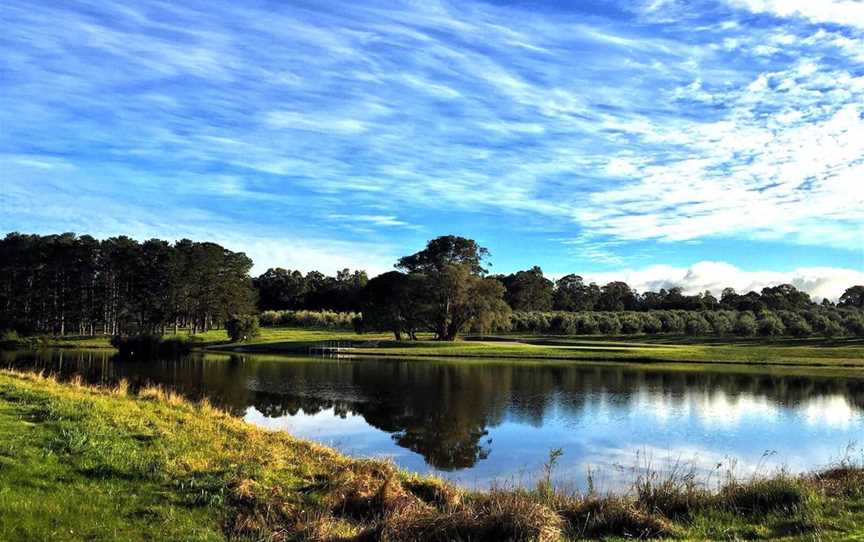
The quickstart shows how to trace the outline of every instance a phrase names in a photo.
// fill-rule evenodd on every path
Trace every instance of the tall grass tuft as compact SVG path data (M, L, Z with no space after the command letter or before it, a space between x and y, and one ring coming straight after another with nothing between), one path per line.
M187 402L183 396L171 390L158 386L151 385L143 388L138 392L138 397L144 399L165 402L172 405L179 405Z
M769 477L757 477L743 482L732 481L721 488L718 498L718 504L737 513L756 515L778 512L794 512L806 506L809 492L807 486L802 479L790 475L785 472L781 472Z
M640 507L649 512L659 514L667 518L678 519L688 518L697 510L710 506L713 496L704 486L697 481L697 474L695 466L676 460L671 466L662 473L654 469L648 464L644 466L636 473L633 485L633 492Z
M129 391L129 382L123 377L111 390L111 394L116 395L123 396L128 395Z

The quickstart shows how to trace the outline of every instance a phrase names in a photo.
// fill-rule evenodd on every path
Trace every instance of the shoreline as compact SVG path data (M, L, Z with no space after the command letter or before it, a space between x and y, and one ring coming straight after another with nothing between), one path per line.
M453 342L441 342L426 340L397 342L385 333L360 335L343 330L298 328L262 328L261 337L246 343L228 343L221 329L194 336L188 345L192 351L234 354L302 356L315 355L310 350L333 344L333 353L341 357L371 357L425 360L434 358L445 359L486 360L490 359L539 362L627 363L646 366L669 364L685 365L697 368L713 365L722 365L769 369L864 370L864 343L861 339L807 340L784 339L776 340L738 340L720 337L652 336L626 336L618 337L553 335L531 336L520 335L476 336ZM28 346L32 348L91 349L114 350L104 337L80 337L31 339Z
M86 539L115 518L95 518L105 496L116 493L126 512L123 526L113 526L127 540L160 539L221 540L260 538L286 532L301 540L443 540L455 537L499 536L544 542L627 537L710 539L735 537L809 539L817 532L826 540L864 534L864 467L847 463L799 476L780 472L746 480L730 479L713 489L687 477L635 480L633 490L622 496L563 493L550 486L469 491L435 479L405 472L383 461L348 458L334 450L284 433L263 430L203 403L193 403L160 388L146 388L133 395L123 384L113 388L85 386L75 381L64 383L35 374L0 371L0 511L0 538L38 538L48 526L27 521L47 515L52 506L69 506L74 513L60 516L60 524L71 540ZM36 485L19 483L27 474Z
M339 352L336 356L340 358L373 358L426 359L441 359L452 360L456 359L489 360L521 360L539 362L546 361L645 365L674 364L701 366L735 366L783 368L813 368L864 369L864 359L859 363L824 363L814 362L806 363L758 361L743 360L739 361L730 360L712 361L689 359L654 357L586 357L515 354L511 355L496 353L485 354L467 353L396 353L388 352L386 348L375 350L354 350ZM195 351L246 354L252 355L260 354L329 358L327 355L307 354L299 350L272 348L263 345L260 349L252 346L210 346L192 349Z

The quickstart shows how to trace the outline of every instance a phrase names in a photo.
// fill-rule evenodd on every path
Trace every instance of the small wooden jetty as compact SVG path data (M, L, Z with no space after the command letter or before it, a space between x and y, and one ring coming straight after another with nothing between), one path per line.
M326 341L326 342L315 345L309 347L308 351L309 355L338 358L347 354L354 348L352 343L347 341Z
M377 348L379 345L379 341L367 341L358 343L350 341L327 341L308 347L308 354L317 356L337 358L351 356L356 348Z

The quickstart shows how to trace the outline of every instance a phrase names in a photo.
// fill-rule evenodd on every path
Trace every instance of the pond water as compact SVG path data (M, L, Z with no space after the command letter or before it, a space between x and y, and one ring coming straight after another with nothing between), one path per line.
M450 361L375 359L343 360L250 355L195 354L179 360L119 361L106 351L0 352L0 366L44 370L65 375L80 374L88 382L109 384L125 378L134 386L153 382L171 387L192 398L204 397L252 423L316 440L354 456L389 457L405 469L442 476L469 487L534 483L553 449L564 451L553 472L557 482L585 490L589 470L598 490L620 490L634 478L633 469L648 466L661 470L679 462L709 473L734 467L739 474L782 467L797 471L822 467L852 451L858 455L864 431L864 374L834 377L679 370L664 370L643 366L536 362Z

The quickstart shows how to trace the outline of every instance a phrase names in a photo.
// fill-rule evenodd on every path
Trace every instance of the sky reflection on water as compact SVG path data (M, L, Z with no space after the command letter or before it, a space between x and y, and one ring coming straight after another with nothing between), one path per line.
M3 364L81 374L90 382L113 382L125 377L134 386L149 382L171 386L191 397L204 397L257 425L325 443L354 456L388 457L409 470L437 474L471 487L533 483L552 449L561 448L564 453L554 473L559 483L584 489L589 468L600 490L622 490L634 478L633 468L649 465L661 469L678 461L696 466L707 477L734 467L740 475L783 466L796 472L821 467L845 455L850 444L858 455L864 430L864 376L852 372L848 377L790 376L752 373L663 370L647 367L582 364L373 360L345 361L254 356L195 355L178 361L116 362L103 352L3 353Z
M616 394L589 394L578 411L567 407L567 400L558 396L545 411L541 420L528 420L509 415L500 423L488 428L488 434L480 440L490 452L469 468L450 470L435 469L421 456L397 445L389 433L369 425L361 414L338 415L332 408L309 414L303 412L273 418L265 416L253 406L245 414L246 421L271 429L285 431L331 445L352 455L386 457L411 470L437 474L469 486L485 487L491 484L530 483L538 477L551 449L560 448L565 452L556 471L557 482L585 488L587 472L592 471L601 489L622 490L633 480L633 470L649 465L662 470L679 461L695 467L706 477L716 470L725 473L729 468L744 476L759 470L785 468L795 471L811 470L844 456L864 432L864 415L842 395L816 396L793 406L783 406L767 398L736 394L731 397L722 390L709 393L692 392L673 398L659 391L642 388L634 391L626 402Z

